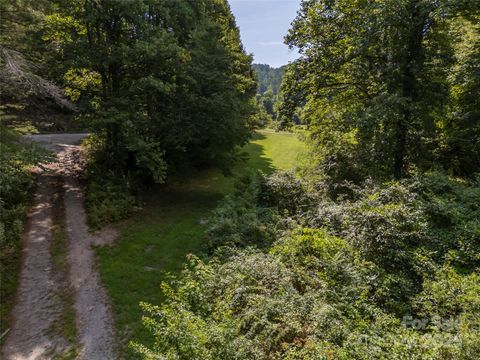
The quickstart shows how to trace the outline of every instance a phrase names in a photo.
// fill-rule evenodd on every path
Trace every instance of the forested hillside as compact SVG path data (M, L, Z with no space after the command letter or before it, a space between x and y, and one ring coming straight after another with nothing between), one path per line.
M257 95L256 97L257 109L255 117L257 126L262 127L281 127L277 125L278 102L280 87L286 66L283 66L279 68L273 68L266 64L253 64L252 66L256 75L258 83Z
M263 95L266 91L271 90L274 95L278 95L282 79L286 65L278 68L273 68L266 64L253 64L253 68L257 76L258 82L258 93Z

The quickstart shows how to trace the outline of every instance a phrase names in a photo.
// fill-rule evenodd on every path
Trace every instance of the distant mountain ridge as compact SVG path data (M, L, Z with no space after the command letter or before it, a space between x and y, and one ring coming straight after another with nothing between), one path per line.
M271 89L274 95L278 94L285 69L285 65L278 68L274 68L267 64L252 64L253 68L257 75L259 84L258 89L258 94L263 94L269 89Z

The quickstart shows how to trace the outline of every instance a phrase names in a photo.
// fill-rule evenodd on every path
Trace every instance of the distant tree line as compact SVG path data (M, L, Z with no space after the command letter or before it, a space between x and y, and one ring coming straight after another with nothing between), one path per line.
M253 68L257 76L258 82L258 93L262 95L267 91L271 90L275 96L278 95L283 75L286 67L285 65L278 68L274 68L267 64L253 64Z
M252 64L257 78L258 84L256 99L257 106L256 123L260 126L264 126L277 127L278 100L279 96L280 87L287 64L278 68L274 68L266 64Z

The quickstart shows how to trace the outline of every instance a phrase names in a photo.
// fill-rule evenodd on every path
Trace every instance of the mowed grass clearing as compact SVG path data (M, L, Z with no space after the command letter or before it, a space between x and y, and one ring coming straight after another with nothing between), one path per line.
M145 207L122 226L121 234L114 245L97 249L102 278L112 302L114 317L119 337L120 353L129 359L136 357L128 348L128 339L148 343L149 335L142 326L141 321L142 312L138 306L141 301L157 304L161 304L162 300L160 285L169 274L178 275L185 263L186 255L190 253L201 255L204 248L204 228L202 222L216 206L219 200L232 190L235 179L254 168L269 173L277 169L287 169L293 167L305 147L295 134L264 130L257 132L253 140L243 149L249 156L249 160L238 165L234 170L234 177L225 177L217 170L204 171L194 174L190 178L161 189L152 191L145 195Z

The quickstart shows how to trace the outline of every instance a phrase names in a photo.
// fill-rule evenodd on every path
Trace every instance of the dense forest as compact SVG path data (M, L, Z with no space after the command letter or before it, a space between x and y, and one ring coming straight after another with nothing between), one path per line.
M252 66L257 77L258 84L256 100L257 106L257 110L254 117L256 125L272 127L279 129L286 126L286 123L291 122L291 119L281 121L277 118L279 105L279 95L281 83L286 66L284 66L277 68L273 68L266 64L253 64Z
M177 178L194 176L199 169L219 169L228 176L244 157L241 150L262 126L303 134L308 149L292 170L267 173L254 170L238 179L234 188L211 213L201 215L203 250L187 256L182 272L162 279L161 302L141 301L145 338L128 338L130 351L145 359L478 359L480 341L480 2L465 0L303 0L284 42L301 53L299 59L279 69L252 64L252 56L245 53L235 19L226 0L137 0L125 1L103 0L16 1L0 0L2 19L0 54L1 124L0 256L2 277L1 299L13 299L18 269L22 223L33 181L28 166L46 161L48 154L17 141L20 132L82 129L92 133L84 144L88 162L85 172L87 214L92 229L125 219L136 210L140 197L155 189L154 184L171 185ZM3 322L10 307L2 307Z
M271 90L274 95L278 95L286 65L278 68L271 67L267 64L253 64L252 66L257 76L258 84L258 93L263 95L266 91Z

